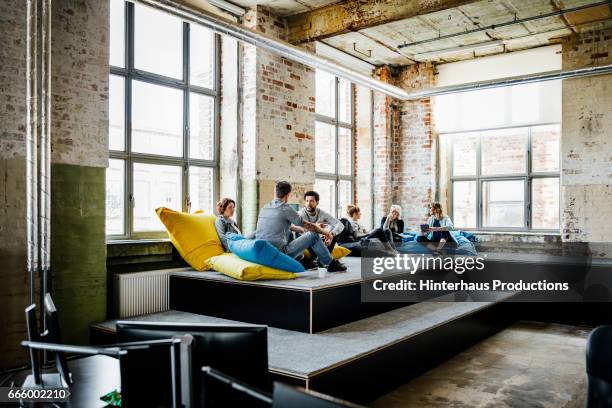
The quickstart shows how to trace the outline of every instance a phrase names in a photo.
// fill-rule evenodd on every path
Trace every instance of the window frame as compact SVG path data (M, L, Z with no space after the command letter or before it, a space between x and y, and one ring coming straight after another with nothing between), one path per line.
M114 75L124 78L124 151L109 150L109 159L119 159L124 161L124 215L123 224L124 234L106 234L107 241L118 240L134 240L167 238L166 231L134 231L134 163L173 165L182 167L181 190L182 211L187 211L187 204L190 199L189 184L189 167L194 166L211 168L213 173L212 204L218 199L219 189L219 155L220 103L220 51L221 47L219 34L213 32L213 89L190 84L190 28L192 23L182 21L182 71L183 79L176 79L134 68L134 48L135 4L125 0L124 15L124 67L110 66L109 76ZM132 84L133 80L180 90L183 94L183 138L183 153L181 157L132 152ZM189 158L190 141L189 108L190 93L195 93L213 98L213 154L211 160Z
M516 125L474 130L439 133L450 138L450 175L449 198L450 204L448 213L454 218L454 182L459 181L476 181L476 228L461 227L462 229L472 231L501 232L560 233L561 213L561 205L558 209L559 221L559 227L555 229L532 229L532 179L556 178L560 184L560 169L556 172L532 172L532 133L534 128L545 126L558 125L561 130L561 124L557 122L550 122L525 125ZM491 131L510 129L527 129L526 158L525 173L492 175L482 175L482 143L483 133ZM483 204L484 200L483 193L483 183L489 181L510 181L519 180L524 182L524 212L523 227L485 227L483 220ZM476 161L476 175L464 176L454 176L454 146L461 134L477 134ZM559 157L561 147L559 142Z
M317 113L315 107L315 130L316 128L316 122L321 122L333 126L334 130L334 167L335 171L333 173L316 171L316 155L315 158L315 184L317 179L329 180L334 182L334 199L335 207L332 211L332 215L337 218L340 217L338 208L339 198L339 187L340 181L348 181L350 184L350 195L354 200L354 194L355 190L354 183L354 174L355 166L354 159L355 155L354 108L354 84L349 81L350 108L349 115L349 122L341 122L339 119L339 105L340 97L339 93L340 79L334 75L334 98L335 102L334 107L334 117L327 116ZM349 141L350 149L349 156L351 160L350 165L350 174L346 175L339 172L339 132L340 128L345 129L349 131Z

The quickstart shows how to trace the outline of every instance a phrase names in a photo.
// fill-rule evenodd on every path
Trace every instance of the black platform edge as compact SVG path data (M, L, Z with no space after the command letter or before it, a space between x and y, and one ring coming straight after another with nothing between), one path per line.
M236 282L197 278L180 275L170 275L170 309L186 312L269 326L311 334L405 306L412 303L361 303L361 280L311 290L307 288L302 289L280 286L247 284Z

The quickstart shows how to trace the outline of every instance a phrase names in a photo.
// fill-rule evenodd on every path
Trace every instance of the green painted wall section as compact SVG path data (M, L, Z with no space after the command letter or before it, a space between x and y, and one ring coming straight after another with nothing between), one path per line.
M106 316L106 253L105 220L105 168L100 168L61 164L52 164L52 217L51 225L52 295L58 309L64 342L82 344L89 342L89 325L94 322L104 320Z

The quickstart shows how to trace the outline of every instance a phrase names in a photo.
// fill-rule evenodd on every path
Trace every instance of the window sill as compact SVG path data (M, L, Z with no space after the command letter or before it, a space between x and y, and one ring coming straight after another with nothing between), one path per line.
M106 244L109 245L132 244L150 244L159 243L170 242L170 238L152 238L150 239L107 239Z
M561 232L545 232L523 231L508 231L476 230L469 230L465 229L464 231L477 235L509 235L522 236L520 235L527 236L561 236Z

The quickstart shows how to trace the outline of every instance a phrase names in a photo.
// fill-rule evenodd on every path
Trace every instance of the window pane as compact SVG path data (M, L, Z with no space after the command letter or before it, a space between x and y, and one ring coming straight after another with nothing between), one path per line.
M182 156L183 124L183 94L181 90L146 83L138 81L132 81L132 150L136 152L173 156Z
M559 172L560 142L560 125L555 125L533 127L531 140L532 146L532 172Z
M191 203L191 213L201 209L208 214L214 214L213 207L213 168L191 166L189 169L189 196Z
M496 175L521 174L526 172L527 136L527 128L521 128L519 129L509 129L486 132L482 134L481 147L482 155L481 159L482 163L482 175Z
M125 189L125 162L122 160L110 159L108 168L106 170L106 235L124 235Z
M181 195L181 176L182 168L179 166L159 165L140 163L134 163L134 218L133 222L135 231L163 231L164 227L155 213L155 209L162 206L178 211L182 211Z
M214 33L211 31L197 24L190 24L190 84L213 89L214 79Z
M333 215L335 207L335 183L333 180L319 179L315 179L314 190L319 193L320 197L319 205L318 206L322 209Z
M353 202L352 197L352 185L350 181L346 180L339 180L338 185L338 206L336 216L339 218L343 216L346 212L347 206Z
M559 229L559 178L536 178L532 180L532 229Z
M506 180L504 181L487 181L482 183L483 209L483 225L486 227L524 227L524 180Z
M351 175L352 160L351 149L352 149L351 142L351 130L346 128L338 127L338 170L339 174L344 175Z
M479 129L496 127L505 124L505 118L506 107L505 98L505 88L495 88L483 90L467 92L462 94L460 105L460 116L463 129Z
M189 104L190 116L189 120L190 144L190 157L195 158L209 160L213 160L214 156L214 98L202 94L191 93Z
M478 134L473 134L460 134L453 136L453 176L472 176L476 175L477 162Z
M512 123L519 124L537 121L540 117L540 83L530 83L511 87L512 101Z
M179 79L183 77L182 73L183 59L182 21L178 18L142 5L134 4L135 13L134 34L134 68L162 75Z
M327 72L317 69L316 72L316 113L330 117L335 117L335 77Z
M315 137L315 168L316 172L331 173L335 173L335 130L334 126L321 122L316 122Z
M453 222L456 227L461 228L476 228L476 181L457 181L453 183Z
M110 65L120 67L125 67L125 0L111 0L110 5L110 50L109 54Z
M349 81L343 79L339 79L338 100L338 113L339 117L338 119L340 122L351 123L351 107L352 103L351 92L351 85Z
M109 82L109 149L123 151L125 148L124 144L125 115L125 80L122 76L110 75Z

